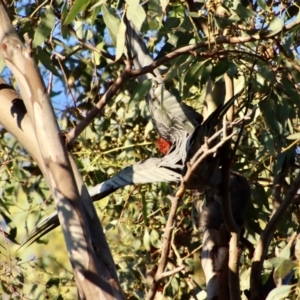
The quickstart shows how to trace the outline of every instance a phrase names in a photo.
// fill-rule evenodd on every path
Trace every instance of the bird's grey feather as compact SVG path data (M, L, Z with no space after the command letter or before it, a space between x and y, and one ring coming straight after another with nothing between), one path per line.
M147 79L152 79L152 86L146 98L147 103L152 119L155 128L161 137L172 143L179 142L174 137L174 133L186 133L190 134L194 131L195 127L202 123L203 117L191 107L182 102L178 101L178 99L165 88L163 79L158 69L154 69L153 73L147 73L139 76L138 79L140 83ZM135 69L140 69L153 63L153 59L149 54L145 43L132 22L126 21L127 31L127 46L132 57ZM184 139L180 139L181 142Z

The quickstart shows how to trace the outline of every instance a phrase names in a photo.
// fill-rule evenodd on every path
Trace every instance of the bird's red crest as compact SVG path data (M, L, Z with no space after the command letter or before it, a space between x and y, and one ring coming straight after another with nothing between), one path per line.
M171 147L171 143L170 142L166 140L161 137L159 137L156 142L157 147L159 151L160 152L165 155L168 153Z

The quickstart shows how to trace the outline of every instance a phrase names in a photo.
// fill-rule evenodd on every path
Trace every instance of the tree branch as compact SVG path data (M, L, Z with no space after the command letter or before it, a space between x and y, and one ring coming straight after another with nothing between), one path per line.
M177 197L168 196L171 202L171 206L167 222L165 229L165 233L164 233L161 257L159 262L158 267L149 290L146 297L147 300L152 300L154 299L159 286L160 281L164 278L164 270L166 267L171 245L172 234L174 226L174 223L178 206L179 205L180 197L175 196Z
M68 25L68 29L71 35L72 36L85 48L97 53L104 57L113 61L115 61L115 56L109 54L109 53L102 51L98 49L92 45L86 42L82 39L80 39L76 33L76 32L72 27L71 25Z
M285 198L267 224L266 228L263 231L257 244L253 259L250 277L250 282L251 300L257 300L261 298L263 294L261 274L264 260L271 240L272 234L274 231L278 222L283 216L289 206L293 201L300 187L300 174L298 174L296 178L293 182L290 188L287 192Z
M33 127L29 118L27 114L26 109L23 102L20 97L11 86L7 85L5 81L0 76L0 112L1 110L0 119L0 124L15 137L26 150L29 154L37 163L42 173L46 176L46 174L44 162L40 153L37 149L38 149L38 145Z
M75 277L79 292L81 298L90 299L123 299L123 295L118 282L113 281L113 276L97 257L91 241L89 227L85 226L87 222L81 199L63 139L59 132L59 127L42 79L34 62L30 55L30 49L26 49L14 30L5 10L2 0L0 2L0 53L7 65L15 76L17 82L38 144L35 151L40 153L44 166L42 164L41 169L45 168L46 179L56 204L60 221L63 231L69 256L74 272Z
M229 157L230 149L230 139L223 147L221 154L221 173L222 179L220 187L220 191L222 192L222 198L221 205L224 222L227 228L231 235L229 243L229 257L228 261L229 283L229 287L230 299L241 299L240 292L239 267L239 261L240 255L239 242L240 230L235 221L233 217L232 210L232 206L230 196L229 184L230 176L230 161ZM226 89L226 94L225 101L229 101L233 97L234 93L233 79L226 74L224 78ZM233 118L233 106L227 112L226 116L224 116L224 120L223 133L224 137L228 135L232 134L232 130L226 128L226 118L232 122Z
M271 38L274 36L260 36L258 33L251 36L237 37L228 36L224 36L216 38L209 39L209 40L182 47L169 53L163 57L155 61L149 65L144 67L140 69L134 70L130 68L128 62L125 62L126 66L120 77L116 81L102 97L96 105L81 122L77 127L71 130L67 135L67 141L71 144L83 131L90 123L100 112L105 106L108 102L117 92L121 86L131 78L139 76L148 73L153 73L153 70L175 58L181 55L191 53L196 50L200 48L206 48L212 45L223 44L230 44L245 43L260 40L266 40ZM300 24L300 21L295 21L290 24L286 25L282 30L282 32L286 32ZM214 51L209 53L205 52L196 55L205 57L210 56L214 56L221 53L216 51ZM224 51L220 51L224 54L227 53ZM275 36L280 33L276 33ZM254 56L256 54L250 54Z
M115 81L97 103L94 108L90 111L82 121L66 135L66 137L68 144L72 146L72 145L75 140L84 130L101 111L112 97L114 97L120 88L127 80L131 78L131 65L127 60L125 68L122 73L120 77Z

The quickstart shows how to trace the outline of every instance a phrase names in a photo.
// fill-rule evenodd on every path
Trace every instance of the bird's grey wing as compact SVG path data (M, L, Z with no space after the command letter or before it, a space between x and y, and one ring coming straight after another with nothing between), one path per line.
M201 124L203 117L191 107L180 101L171 93L165 88L164 82L159 70L155 69L152 73L147 73L139 76L138 79L140 83L148 79L152 79L152 87L148 93L146 99L149 111L151 115L155 129L162 137L171 142L175 142L173 135L174 130L178 131L178 128L173 128L174 123L181 126L180 131L184 130L191 134L197 125ZM134 25L130 21L126 20L127 34L127 45L128 51L132 57L133 63L135 69L140 69L153 63L153 58L150 56L144 40L139 33ZM174 117L178 121L174 122Z

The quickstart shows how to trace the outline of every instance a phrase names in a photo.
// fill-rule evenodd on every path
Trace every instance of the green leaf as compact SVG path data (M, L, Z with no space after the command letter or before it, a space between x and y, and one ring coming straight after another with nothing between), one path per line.
M0 214L1 216L4 220L6 224L10 224L12 221L10 217L8 217L8 215L2 211L0 209Z
M274 114L276 111L276 103L270 98L267 99L259 102L259 106L264 117L266 121L269 128L268 127L269 134L275 133L277 134L281 134L282 132L282 126L275 117Z
M257 0L257 3L261 8L266 9L267 7L266 1L264 0Z
M140 30L144 21L145 21L146 15L146 14L143 8L139 3L139 0L129 0L128 2L127 0L128 6L128 8L126 12L126 15L129 21L132 21L135 26L136 26L138 30Z
M291 81L285 78L282 78L282 87L285 91L285 92L289 98L293 103L294 104L300 109L300 96L298 92L296 90L294 86Z
M289 294L292 287L294 287L294 285L283 285L278 287L277 287L270 292L267 297L266 300L277 300L287 298Z
M70 24L79 13L85 10L87 6L91 3L91 0L75 0L74 4L72 5L71 9L66 18L64 22L64 25L66 25Z
M271 155L275 155L275 151L274 138L272 134L268 131L267 130L263 130L261 136L261 140L263 143L263 144L269 152Z
M290 274L290 273L296 266L294 262L288 259L284 259L280 264L275 270L273 276L275 282L286 277L286 276Z
M300 239L297 238L295 246L295 250L294 252L295 256L298 261L300 260Z
M207 62L203 67L203 72L202 70L200 81L201 81L201 85L204 85L208 80L211 75L212 69L212 63L211 65L210 60L208 60L208 64Z
M284 24L283 20L275 16L274 16L270 22L267 28L265 28L261 31L260 35L263 37L269 37L275 35L281 31L284 25Z
M141 240L139 239L134 239L134 241L132 243L132 247L137 251L140 249L141 245Z
M234 15L229 18L223 18L216 16L214 16L214 19L218 27L218 28L223 29L239 21L240 21L239 17Z
M33 40L33 44L32 42L34 48L43 44L45 40L49 37L54 26L55 20L55 16L51 8L48 8L45 12L45 14L40 23L36 31L35 32Z
M173 277L172 281L171 279L171 283L172 289L176 292L178 292L179 288L179 283L176 277Z
M282 170L282 168L288 157L288 151L284 151L284 152L278 154L277 159L274 170L274 174L278 175ZM288 257L285 258L289 258L289 254ZM282 255L281 257L283 257Z
M130 101L139 101L145 98L145 95L150 91L152 84L152 79L147 79L137 86L135 90L134 90L130 99Z
M111 38L114 44L115 46L116 44L117 39L119 24L120 26L120 19L115 16L107 7L106 5L103 5L101 10L103 15L103 19L107 27Z
M105 232L109 231L111 229L115 229L116 226L118 222L117 220L112 220L112 221L108 223L105 227Z
M189 68L184 77L183 82L183 99L186 99L188 96L189 90L192 85L198 80L202 72L202 68L205 63L207 60L199 62L196 62Z
M165 80L167 81L172 79L178 75L179 74L185 74L187 67L188 69L192 61L194 61L194 59L190 56L183 55L179 57L178 60L175 59L174 58L172 67L168 70L168 73L166 73Z
M46 288L52 288L50 287L54 286L58 287L60 282L60 279L56 277L49 279L46 284Z
M151 242L151 244L154 246L152 247L159 248L161 247L161 242L159 233L155 230L153 229L151 232L150 236Z
M162 6L160 4L160 0L150 0L148 4L148 12L147 12L150 18L154 18L161 15L162 13Z
M161 29L165 32L169 32L177 28L180 24L180 19L178 18L173 17L169 17L164 24L164 27Z
M224 74L229 68L232 64L231 62L226 59L222 60L217 64L217 65L213 67L211 74L212 78L216 78Z
M67 3L65 2L62 7L61 12L61 20L62 24L61 29L62 37L65 39L67 39L69 33L68 31L68 27L65 25L63 25L66 18L68 14L68 10Z
M193 18L199 18L200 17L198 13L196 12L189 12L189 16L191 16Z
M115 61L116 61L121 58L122 55L125 49L125 45L126 35L125 36L126 30L126 26L124 22L122 21L121 21L118 32L117 36L116 47L116 54Z
M60 77L60 75L58 71L54 65L50 57L50 54L46 51L40 47L37 47L37 56L40 61L44 66L47 69L51 72L58 77Z
M295 140L300 139L300 132L287 136L287 139L291 140Z
M0 216L3 208L4 208L6 212L6 213L10 214L10 213L7 206L5 200L4 202L2 197L0 197L0 208L1 206L0 212Z
M237 15L242 19L250 18L255 16L256 15L255 12L247 8L241 4L238 4L236 10L234 10Z
M90 7L89 11L94 11L95 8L97 8L103 4L107 2L107 0L99 0L101 1L97 1L97 3L96 3Z

